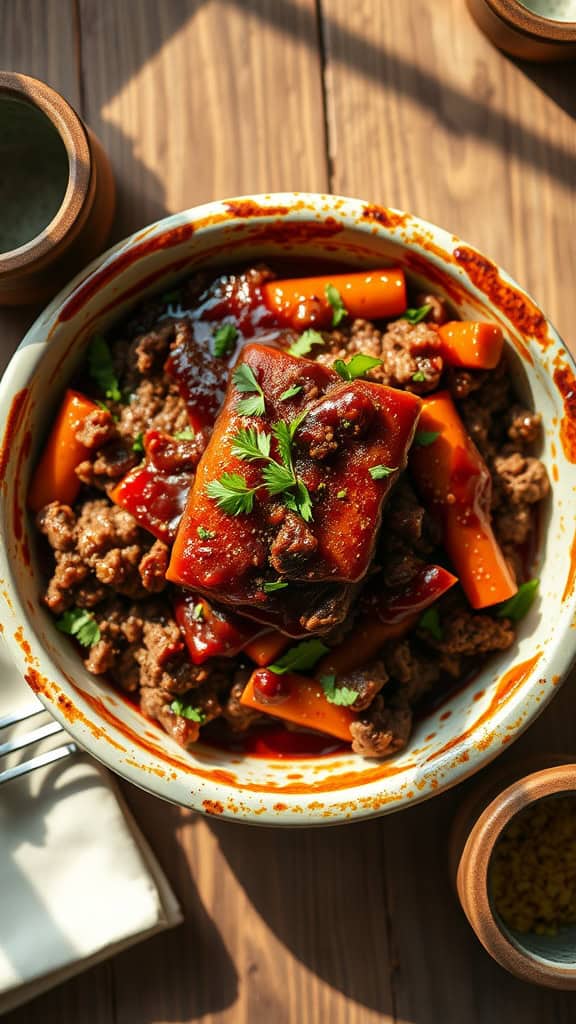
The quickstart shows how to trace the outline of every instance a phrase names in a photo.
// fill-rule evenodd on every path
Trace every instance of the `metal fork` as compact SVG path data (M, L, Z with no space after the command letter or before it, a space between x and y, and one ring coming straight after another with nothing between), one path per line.
M78 750L77 745L71 741L60 746L42 753L26 761L0 772L0 785L36 769L52 763ZM62 726L57 722L53 720L47 723L6 742L0 744L0 758L64 731ZM4 717L0 718L0 736L3 730L35 716L46 710L39 700L34 697L24 708Z

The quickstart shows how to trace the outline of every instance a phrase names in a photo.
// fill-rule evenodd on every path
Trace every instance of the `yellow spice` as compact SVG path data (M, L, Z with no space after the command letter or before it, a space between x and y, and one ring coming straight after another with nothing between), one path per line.
M576 799L571 797L551 797L539 801L517 815L503 832L495 847L490 867L489 881L493 903L500 916L509 927L520 932L531 932L544 935L555 935L560 927L576 923Z

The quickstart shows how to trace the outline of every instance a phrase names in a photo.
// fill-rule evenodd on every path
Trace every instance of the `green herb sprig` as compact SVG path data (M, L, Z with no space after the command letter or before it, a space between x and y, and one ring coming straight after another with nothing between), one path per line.
M268 671L281 675L290 672L305 671L314 667L319 660L329 649L323 642L316 638L312 638L301 642L293 647L289 648L276 662L268 666Z
M329 304L332 308L332 327L338 327L343 320L347 317L348 313L341 295L337 288L332 283L328 283L325 288L325 294Z
M407 320L411 325L416 325L424 320L432 308L430 304L426 304L419 307L406 309L401 318Z
M98 624L90 613L84 609L76 608L65 611L56 621L56 625L59 630L64 633L73 636L83 647L92 647L101 639L101 633Z
M312 329L308 329L289 347L288 352L289 354L302 357L309 354L314 345L325 345L324 339L320 333Z
M104 337L96 334L90 345L88 355L88 365L90 375L98 387L109 400L118 402L123 401L118 379L115 373L113 362L109 346Z
M349 707L355 703L358 696L358 691L345 686L336 686L336 676L333 674L320 676L320 682L325 696L328 702L338 706Z
M370 370L377 366L382 365L382 360L377 358L360 353L358 353L351 358L348 363L341 359L337 359L334 363L333 368L344 380L351 381L362 377Z
M249 395L250 397L242 399L237 403L237 410L241 415L250 416L260 416L264 414L265 410L265 398L264 393L251 368L246 364L242 364L234 370L232 377L233 382L238 392Z

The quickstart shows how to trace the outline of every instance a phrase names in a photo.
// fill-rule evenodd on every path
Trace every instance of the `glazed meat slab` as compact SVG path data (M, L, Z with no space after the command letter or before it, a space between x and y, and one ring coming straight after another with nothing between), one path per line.
M345 381L332 369L273 348L254 344L245 347L232 378L210 442L200 462L173 548L168 577L171 581L203 592L222 602L266 608L292 583L356 582L365 575L372 559L384 502L399 471L403 470L420 411L420 400L414 395L362 380Z

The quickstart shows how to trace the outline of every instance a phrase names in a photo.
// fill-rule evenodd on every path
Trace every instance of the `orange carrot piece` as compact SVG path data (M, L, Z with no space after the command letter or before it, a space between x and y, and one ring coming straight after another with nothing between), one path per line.
M326 289L330 284L338 291L345 309L350 316L378 320L398 315L405 311L407 303L405 279L402 269L384 269L268 282L262 288L265 304L284 324L301 329L312 327L327 328L332 325L334 311L326 294Z
M451 559L470 604L477 610L506 600L518 591L492 528L490 516L491 478L487 466L469 436L449 394L446 390L424 400L417 434L410 458L410 469L417 489L426 503L442 524L444 545ZM419 434L426 443L418 446Z
M243 653L247 654L258 666L263 667L272 664L275 660L293 641L291 638L275 630L273 630L259 636L244 646Z
M493 369L498 363L501 357L504 341L502 330L498 325L492 323L465 321L456 321L446 323L440 326L439 333L441 344L441 354L447 365L477 369Z
M87 415L98 408L97 404L78 392L67 389L62 404L34 473L28 497L28 505L35 513L52 501L58 501L72 505L80 489L80 482L75 472L76 467L87 457L89 449L76 439L75 433Z
M318 680L296 674L275 675L264 668L254 670L240 698L240 703L247 707L293 723L299 726L323 732L337 737L347 742L351 742L350 725L358 716L351 709L332 704L328 701ZM273 690L276 695L272 700L261 699L265 692L271 694Z

